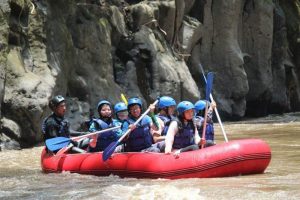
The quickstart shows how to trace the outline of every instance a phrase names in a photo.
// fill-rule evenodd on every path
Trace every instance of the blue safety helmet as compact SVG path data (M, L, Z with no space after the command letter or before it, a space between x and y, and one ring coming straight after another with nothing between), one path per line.
M117 113L121 111L127 111L127 107L125 103L124 102L121 102L117 103L114 107L114 112Z
M195 108L197 114L198 112L204 110L206 106L206 100L200 100L195 103Z
M183 101L181 102L177 105L177 110L180 116L181 114L182 116L183 112L184 112L188 110L196 108L193 106L195 105L188 101Z
M98 112L100 108L101 110L101 107L105 104L109 105L111 108L111 103L109 101L105 100L101 100L101 102L100 100L97 106L97 108Z
M136 104L140 106L141 108L142 106L142 102L139 98L135 97L134 98L130 98L128 101L128 106L127 107L128 109L132 106Z
M176 101L171 97L167 96L163 96L159 99L158 108L160 108L160 109L171 106L176 106Z

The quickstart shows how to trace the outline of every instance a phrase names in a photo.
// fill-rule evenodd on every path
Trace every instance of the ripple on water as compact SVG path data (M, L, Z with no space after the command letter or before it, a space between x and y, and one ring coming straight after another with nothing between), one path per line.
M85 175L73 174L66 172L59 174L45 174L41 172L40 161L40 154L43 148L39 147L17 151L12 151L0 152L0 199L53 199L57 200L64 199L153 199L242 199L300 199L299 183L300 177L300 172L299 168L300 164L300 137L298 136L300 131L300 123L277 123L259 124L225 124L225 128L229 140L248 138L260 138L266 141L270 146L272 150L272 161L264 174L224 178L202 179L190 179L170 180L160 179L152 180L128 178L120 178L116 176L100 177ZM219 126L216 123L216 137L218 143L225 142Z

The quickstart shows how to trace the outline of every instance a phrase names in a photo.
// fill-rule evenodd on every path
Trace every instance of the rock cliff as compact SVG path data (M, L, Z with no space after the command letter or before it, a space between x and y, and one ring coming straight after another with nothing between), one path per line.
M178 101L187 100L194 102L203 96L204 83L200 67L201 64L206 72L212 71L215 75L213 93L223 119L239 119L245 116L262 116L272 113L280 113L300 110L299 70L300 64L300 4L299 0L243 0L239 1L217 0L150 0L146 1L128 0L2 0L0 6L0 149L15 149L34 145L42 140L41 125L43 118L49 114L48 101L53 95L61 94L67 97L68 113L73 129L81 129L81 122L87 119L100 99L106 99L114 103L120 101L120 94L124 93L127 97L138 96L142 98L145 105L150 104L158 95L171 95Z

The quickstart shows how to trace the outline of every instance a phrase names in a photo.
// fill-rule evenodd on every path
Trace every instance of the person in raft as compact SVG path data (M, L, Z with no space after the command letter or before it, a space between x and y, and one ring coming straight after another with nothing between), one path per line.
M114 109L115 116L116 118L116 122L117 126L121 126L128 118L128 112L126 104L123 102L117 102L119 103L115 104Z
M164 141L153 144L153 134L160 134L161 130L155 126L151 118L147 115L134 127L135 120L136 122L142 114L142 101L138 98L134 97L129 99L127 108L129 113L128 120L123 123L123 127L122 129L125 133L129 128L131 131L125 142L125 151L130 152L161 152L162 146L164 145ZM155 106L151 104L149 107L150 109L150 115L152 112L152 117L155 117L153 112L155 108Z
M214 101L210 103L209 104L209 108L207 112L207 122L206 127L205 138L206 142L205 147L207 147L215 145L214 138L214 132L213 119L212 121L213 115L213 111L216 107L216 103ZM202 132L203 128L204 118L206 104L206 100L200 100L195 103L195 107L196 115L195 114L196 123L198 131L200 137L202 137Z
M166 137L165 142L165 154L169 154L174 151L174 154L178 154L184 151L194 150L199 149L199 145L205 144L205 140L201 140L201 139L196 128L195 127L193 120L194 116L194 104L188 101L181 101L177 106L178 118L174 120L171 121Z
M59 137L66 137L84 135L85 133L75 131L70 128L70 124L68 120L65 117L66 109L66 105L65 98L61 95L57 95L52 98L49 102L49 107L52 111L52 114L47 117L43 120L42 127L43 136L45 141L52 138ZM75 147L84 148L88 147L89 140L87 137L86 139L79 141L81 142L71 141Z
M171 97L167 96L164 96L160 97L158 105L158 113L156 116L157 120L160 125L162 129L161 135L153 135L154 137L154 143L165 140L165 136L168 130L171 120L173 120L175 117L174 112L175 114L176 106L176 101Z
M111 106L112 106L110 102L106 100L102 100L98 102L97 109L99 116L99 118L94 118L90 125L89 130L90 132L94 132L114 127L118 126L116 121L112 116L112 110ZM92 141L88 149L89 152L95 152L102 151L113 142L117 141L122 134L122 130L120 129L116 129L118 130L113 130L105 132L102 133L94 136ZM122 149L122 145L121 145L116 148L115 152L121 152L123 148Z

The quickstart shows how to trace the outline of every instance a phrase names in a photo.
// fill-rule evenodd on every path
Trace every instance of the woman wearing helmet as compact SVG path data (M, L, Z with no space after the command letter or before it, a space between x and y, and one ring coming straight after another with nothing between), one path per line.
M97 110L99 114L99 118L93 120L89 128L89 132L94 132L98 131L117 126L116 122L117 121L112 118L112 113L111 104L109 101L105 100L100 100L97 106ZM89 147L89 152L95 152L102 151L113 142L117 141L120 136L121 136L122 132L117 130L112 130L114 131L108 131L97 135L94 141L96 141L96 144L91 143ZM121 152L122 148L120 145L117 149L116 147L116 152Z
M171 97L168 96L164 96L159 99L158 108L159 112L157 115L158 118L162 120L164 127L162 132L162 136L165 136L168 130L171 120L175 118L174 114L176 109L176 101Z
M216 106L216 104L214 101L210 103L208 101L208 104L209 108L207 112L207 121L205 135L205 141L206 139L205 147L211 146L215 145L214 138L214 132L213 119L212 121L213 115L213 111ZM202 132L203 128L204 118L206 104L206 100L200 100L195 103L195 109L196 113L195 118L197 122L196 124L197 126L198 132L200 137L202 137Z
M136 98L131 98L128 100L128 104L127 108L129 113L128 120L124 122L123 127L123 132L125 132L129 129L131 129L132 130L127 139L125 142L125 150L131 152L146 152L144 151L151 152L161 152L160 148L161 148L157 142L157 144L153 144L153 131L157 129L153 123L151 118L150 117L146 115L136 126L133 125L142 114L142 103L140 99L135 97ZM149 107L150 108L150 112L154 112L155 106L151 104Z
M117 102L119 103L115 104L114 108L114 112L116 117L115 122L115 126L119 126L123 127L123 124L126 120L127 122L128 117L128 113L126 104L123 102ZM117 130L116 130L120 138L123 134L123 132L121 128ZM124 145L122 143L122 149L121 151L125 150L124 149Z
M187 101L181 101L177 106L178 115L178 119L174 120L171 122L166 136L165 145L165 153L168 154L172 152L174 150L185 148L190 146L194 146L199 148L198 145L203 142L199 136L198 131L195 131L195 127L193 123L194 111L194 106L191 102Z

